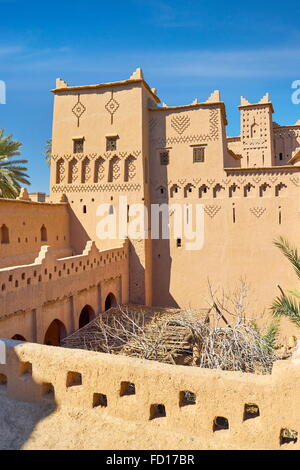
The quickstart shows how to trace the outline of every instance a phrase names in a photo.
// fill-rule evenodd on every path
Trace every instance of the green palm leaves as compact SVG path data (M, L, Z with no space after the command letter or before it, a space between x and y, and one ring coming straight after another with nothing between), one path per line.
M20 155L19 149L22 145L19 141L12 140L12 135L4 136L4 130L0 128L0 197L5 198L16 198L19 194L22 185L26 185L30 184L27 173L26 175L27 167L23 164L28 164L28 160L12 160L12 157Z
M271 308L272 311L275 316L286 316L294 323L300 328L300 291L294 290L289 290L287 295L280 287L281 294L273 302ZM279 248L292 265L299 279L300 279L300 256L296 248L289 243L286 239L281 237L273 243Z

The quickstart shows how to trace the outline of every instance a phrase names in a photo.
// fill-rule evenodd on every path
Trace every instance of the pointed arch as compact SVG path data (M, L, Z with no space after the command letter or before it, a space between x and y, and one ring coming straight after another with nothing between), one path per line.
M124 175L124 181L127 182L133 179L135 179L134 178L136 174L136 167L135 163L136 159L134 156L130 155L126 158L125 162Z
M8 228L4 223L1 227L1 244L8 244L9 242L9 230Z
M41 242L47 242L48 240L47 234L47 230L44 224L43 224L40 230L40 236Z
M105 160L101 157L100 157L95 160L94 174L94 183L99 183L104 178L104 174L105 170L104 165Z

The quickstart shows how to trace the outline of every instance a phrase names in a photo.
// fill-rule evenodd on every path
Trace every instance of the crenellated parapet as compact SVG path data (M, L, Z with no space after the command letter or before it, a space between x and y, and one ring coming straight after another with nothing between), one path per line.
M20 310L24 310L70 295L73 291L95 285L102 281L118 277L128 277L128 243L126 239L123 244L115 248L102 251L98 250L94 242L88 241L82 254L58 259L52 247L48 245L43 245L35 261L31 264L0 269L0 317L6 316Z

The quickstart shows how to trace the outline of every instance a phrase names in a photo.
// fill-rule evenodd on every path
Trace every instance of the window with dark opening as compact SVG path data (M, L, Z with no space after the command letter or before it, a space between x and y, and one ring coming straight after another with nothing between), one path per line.
M167 150L163 150L165 151L160 151L159 156L160 154L160 164L163 165L168 165L169 163L169 151Z
M117 137L107 137L106 140L106 151L113 151L117 150Z
M177 238L176 245L177 243L177 247L181 247L182 246L182 242L181 238Z
M179 403L180 407L197 404L196 403L196 397L195 393L188 391L182 391L181 393L180 391L180 396Z
M152 404L150 407L150 420L152 419L164 417L166 416L166 412L165 407L163 404Z
M213 431L225 430L229 429L229 423L227 419L227 418L219 416L215 418L213 424Z
M94 393L93 396L93 407L107 407L107 396L104 394L98 393Z
M73 142L73 153L83 153L84 149L84 139L74 139Z
M120 396L130 395L134 395L136 393L135 388L135 384L130 382L121 382L120 392Z
M200 162L204 162L204 154L205 150L204 147L196 147L194 148L193 149L193 162L196 163Z

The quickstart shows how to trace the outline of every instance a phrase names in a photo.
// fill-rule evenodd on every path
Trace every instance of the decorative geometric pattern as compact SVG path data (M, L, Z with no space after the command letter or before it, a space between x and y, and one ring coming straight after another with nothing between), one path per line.
M80 95L78 93L78 100L77 102L72 109L72 113L77 117L77 127L79 127L79 122L80 118L85 111L86 111L86 107L81 103L80 99Z
M231 183L231 179L222 179L223 184L227 185L226 186L230 184Z
M96 160L95 164L95 168L94 181L97 183L103 180L105 171L104 166L104 161L106 161L102 158L100 157Z
M219 136L219 125L218 127L219 121L219 116L218 118L219 113L217 108L211 108L210 111L209 115L210 129L210 134L211 140L218 140Z
M278 178L279 177L270 175L269 177L269 181L274 184L278 179Z
M207 181L209 185L212 185L215 181L215 179L212 179L208 178Z
M202 178L193 178L193 183L194 181L195 185L198 185L200 183L201 179Z
M120 192L125 191L123 192L130 191L138 191L141 189L141 185L132 183L130 184L116 184L108 183L103 185L99 184L79 185L56 185L52 186L52 192L56 193L77 192L90 192L88 191L95 192L95 191L102 192L108 192L113 191Z
M63 159L59 159L56 165L56 180L57 184L59 184L63 182L65 178L65 163Z
M300 177L298 176L292 176L291 178L290 176L290 180L295 186L299 187L300 185Z
M132 156L129 156L125 161L125 180L128 181L134 179L134 178L136 175L136 166L135 164L136 158Z
M117 157L113 157L111 161L110 160L111 169L112 181L113 181L117 180L120 176L120 172L121 170L119 165L120 159Z
M85 157L82 163L82 181L83 183L87 183L90 179L91 173L90 164L90 160L86 157Z
M221 206L211 205L206 205L204 209L204 210L206 213L210 218L214 218L217 213L218 213L221 208Z
M190 119L188 115L176 115L172 117L171 122L171 126L179 135L183 134L186 129L190 126Z
M261 177L259 176L253 176L253 178L252 178L255 183L259 183L261 181Z
M113 117L115 113L119 107L119 103L114 99L113 94L113 90L111 93L111 97L108 102L107 102L105 106L106 110L110 113L111 117L111 124L113 124Z
M76 181L78 176L78 162L74 157L73 159L69 164L69 183L72 183Z
M257 207L252 207L249 209L252 214L255 215L256 218L260 218L264 213L266 210L266 208L262 207L261 207L255 206Z
M161 147L164 147L170 145L184 143L197 143L206 142L211 140L209 134L204 135L198 134L193 135L182 136L176 137L178 136L163 138L158 139L154 139L151 141Z

